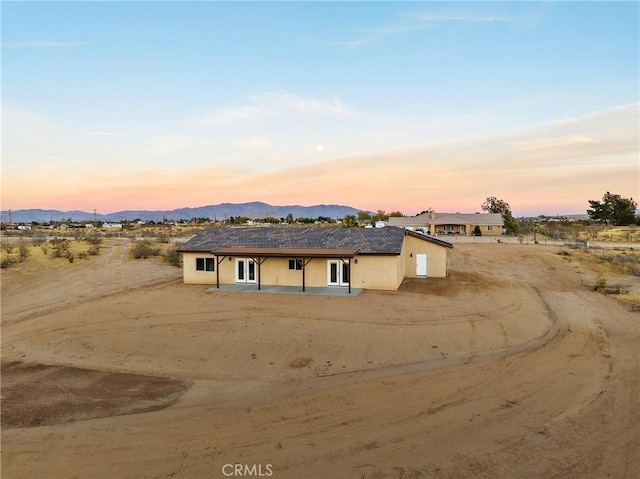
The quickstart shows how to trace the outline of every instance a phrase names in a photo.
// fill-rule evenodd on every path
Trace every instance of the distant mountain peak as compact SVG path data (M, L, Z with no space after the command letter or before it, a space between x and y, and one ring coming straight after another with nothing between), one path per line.
M295 218L303 217L310 218L324 217L338 219L350 214L355 215L361 210L349 206L337 205L320 205L302 206L296 205L276 206L258 201L242 203L223 203L197 207L188 207L170 210L127 210L106 214L94 214L93 212L34 209L12 210L10 220L14 223L29 223L34 222L43 223L71 218L72 221L118 221L139 219L147 221L180 220L189 220L193 218L208 218L220 220L225 218L241 216L256 219L270 217L285 218L290 214ZM6 223L10 221L8 210L2 210L0 216L2 222Z

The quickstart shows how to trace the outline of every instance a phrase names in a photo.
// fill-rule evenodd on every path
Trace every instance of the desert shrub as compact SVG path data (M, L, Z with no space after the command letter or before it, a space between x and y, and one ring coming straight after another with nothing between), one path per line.
M131 255L136 259L145 259L151 256L157 256L160 254L160 250L157 245L153 242L149 240L139 240L135 241L131 249Z
M78 259L83 259L83 260L87 258L88 256L88 252L79 252L77 255Z
M51 239L52 252L51 257L54 258L67 258L69 255L69 241L66 239Z
M32 238L32 244L35 246L40 246L46 243L47 239L46 240L46 235L42 234L34 234Z
M66 256L69 262L69 263L73 263L75 258L75 255L73 253L69 252L67 252L67 256Z
M86 242L92 245L100 245L102 242L102 238L100 234L95 232L87 236L85 239Z
M25 243L21 242L20 242L18 247L19 257L19 261L23 263L30 254L30 252L29 245Z
M2 250L8 254L11 254L14 248L14 247L11 243L3 242L2 245Z
M94 244L87 250L87 254L95 256L100 254L100 247L96 244Z
M594 287L594 291L598 291L601 292L606 291L607 287L607 283L605 278L601 276L597 279L595 286Z
M168 234L164 233L159 233L156 237L157 241L161 243L168 243L170 242L170 238Z
M46 243L41 244L40 247L44 255L48 255L47 254L49 250L49 244L45 242Z
M12 257L3 257L1 258L0 259L0 269L8 268L17 262L16 258Z
M182 265L182 256L179 251L178 253L177 246L167 250L163 255L163 261L168 264L172 266L181 267Z

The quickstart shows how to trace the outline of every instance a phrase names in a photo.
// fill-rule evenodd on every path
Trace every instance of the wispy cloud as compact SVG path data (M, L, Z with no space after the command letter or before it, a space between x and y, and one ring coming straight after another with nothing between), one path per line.
M124 136L122 133L109 131L94 131L90 132L91 135L102 136L112 136L119 137Z
M455 5L448 10L436 11L405 11L397 13L388 26L374 27L366 30L347 32L356 38L328 41L327 45L348 49L355 49L396 36L408 34L428 29L442 23L503 24L515 25L528 28L536 24L539 20L543 11L542 7L535 10L520 12L516 15L498 13L490 9L497 8L487 4L480 3L464 9Z
M358 37L354 39L344 40L334 40L325 42L330 46L348 49L355 49L384 39L388 37L409 33L418 30L424 29L426 27L419 25L407 25L399 25L376 28L372 28L364 31L354 32L350 32L350 34L358 35Z
M2 48L74 48L84 46L88 44L84 42L66 42L44 41L31 41L29 42L14 42L2 43Z
M406 15L414 19L426 22L466 22L479 23L502 22L510 22L517 21L518 17L511 17L499 15L468 13L458 12L460 13L451 12L449 13L420 13L408 14Z
M558 148L582 145L594 145L600 141L590 136L574 135L570 135L572 136L555 138L543 137L525 141L519 141L513 142L513 146L526 150L537 150L553 148Z
M250 139L239 144L240 148L252 151L257 151L264 150L268 149L271 145L271 141L267 138L263 137L255 137Z
M248 121L253 121L266 118L278 118L296 115L348 115L353 113L352 109L337 99L328 102L299 96L286 91L270 91L249 97L245 104L214 110L203 118L197 119L194 123L201 126L220 125Z

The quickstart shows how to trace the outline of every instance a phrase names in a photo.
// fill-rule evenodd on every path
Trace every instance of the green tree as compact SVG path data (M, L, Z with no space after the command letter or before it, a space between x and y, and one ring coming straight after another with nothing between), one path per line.
M372 217L371 214L365 211L359 211L357 214L357 218L359 226L360 225L364 225L366 222L371 221Z
M355 227L357 224L355 215L346 215L343 220L344 225L347 227Z
M376 214L371 217L371 222L374 223L378 221L387 221L389 217L389 215L383 210L377 210Z
M503 220L505 229L507 234L517 234L519 230L519 226L517 220L512 215L510 206L506 201L492 197L487 197L485 202L481 206L482 210L491 213L501 213Z
M625 226L636 223L636 213L637 203L631 198L625 198L620 195L606 192L601 201L593 200L588 201L591 208L587 209L587 213L592 220L602 222L606 225L610 223L617 226Z

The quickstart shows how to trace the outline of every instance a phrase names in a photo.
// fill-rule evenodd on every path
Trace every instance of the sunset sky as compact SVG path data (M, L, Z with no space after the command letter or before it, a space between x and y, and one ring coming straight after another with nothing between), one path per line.
M475 212L488 195L507 200L515 215L585 213L589 199L600 199L606 191L640 199L640 14L638 2L177 2L2 2L2 210L34 208L110 212L129 209L161 210L231 202L262 201L276 205L342 204L365 210L399 210L410 216L428 208L444 212Z

